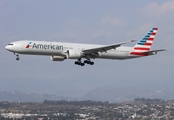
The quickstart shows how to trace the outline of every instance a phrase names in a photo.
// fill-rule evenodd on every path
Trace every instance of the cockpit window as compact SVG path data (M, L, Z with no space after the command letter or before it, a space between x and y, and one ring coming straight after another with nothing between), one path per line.
M14 45L12 44L7 44L10 45Z

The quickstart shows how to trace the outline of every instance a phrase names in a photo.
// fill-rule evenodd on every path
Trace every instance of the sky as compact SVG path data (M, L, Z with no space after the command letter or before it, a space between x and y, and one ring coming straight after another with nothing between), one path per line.
M0 52L1 56L0 63L0 91L19 91L29 93L45 93L56 94L61 96L80 97L94 90L105 88L122 88L131 87L145 89L168 90L174 90L173 86L174 84L174 34L174 0L144 0L146 1L134 0L129 1L125 0L93 0L46 0L0 0ZM167 49L167 51L158 53L157 55L142 58L127 60L104 60L94 59L95 65L91 66L87 65L84 67L74 65L74 60L66 60L62 62L52 62L49 56L20 55L20 61L16 61L16 56L12 53L6 50L5 47L10 42L21 40L37 40L69 42L80 43L103 44L112 44L126 41L134 39L139 40L153 27L159 27L155 40L151 49ZM135 43L131 43L126 46L134 46Z

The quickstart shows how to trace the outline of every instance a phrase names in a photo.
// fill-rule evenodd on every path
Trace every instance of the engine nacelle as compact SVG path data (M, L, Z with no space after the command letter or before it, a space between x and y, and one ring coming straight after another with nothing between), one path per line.
M77 50L68 50L67 53L67 58L72 59L78 59L82 57L82 52Z
M51 60L54 61L62 61L66 58L63 56L51 56Z

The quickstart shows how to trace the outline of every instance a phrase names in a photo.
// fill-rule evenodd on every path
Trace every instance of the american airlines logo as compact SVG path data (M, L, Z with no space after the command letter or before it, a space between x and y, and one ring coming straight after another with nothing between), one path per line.
M29 48L32 43L33 42L29 42L29 44L25 47L28 48Z
M48 44L50 45L46 44L41 44L33 43L32 48L35 49L45 49L58 50L63 50L63 46L62 45L58 45ZM32 42L31 42L25 47L28 48L31 46Z

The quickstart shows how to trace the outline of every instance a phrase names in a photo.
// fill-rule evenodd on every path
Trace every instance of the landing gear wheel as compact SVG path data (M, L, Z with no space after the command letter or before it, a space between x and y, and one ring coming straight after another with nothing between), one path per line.
M83 66L86 64L82 63L79 65Z
M82 61L76 61L74 62L76 66L77 65L84 66L86 64L82 63L80 62Z
M90 64L90 61L89 60L85 60L84 63L89 64Z
M16 59L17 61L20 60L19 55L17 53L13 53L16 55Z
M21 59L18 57L15 59L18 61Z
M77 66L79 62L77 61L74 62Z
M84 63L92 65L94 65L94 62L89 60L84 60Z
M81 58L78 59L78 60L73 63L76 65L84 66L86 64L94 65L94 62L92 61L89 60L91 59L84 60L84 62L81 61Z
M88 63L88 60L84 60L84 63Z
M90 62L90 65L94 65L94 62Z

